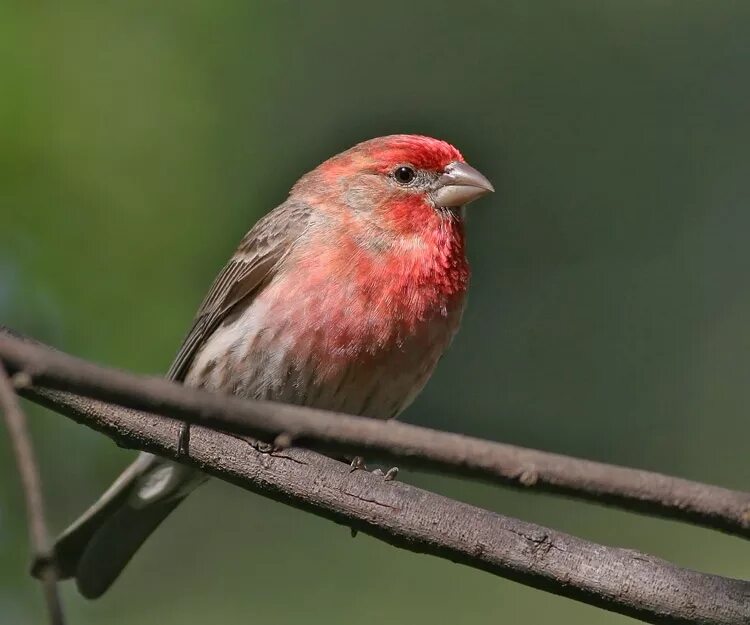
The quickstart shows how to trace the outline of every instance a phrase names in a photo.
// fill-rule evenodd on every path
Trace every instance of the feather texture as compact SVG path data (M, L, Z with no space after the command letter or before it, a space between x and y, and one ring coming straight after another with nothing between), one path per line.
M412 135L399 135L367 141L328 160L294 184L289 199L258 222L245 237L206 295L167 375L186 384L255 399L268 399L377 418L394 418L409 405L423 387L458 328L470 275L465 256L462 209L440 206L434 198L450 165L464 162L460 153L444 141ZM83 595L96 598L107 589L151 532L205 477L198 471L143 453L101 498L59 538L54 548L63 576L74 576ZM414 184L401 184L393 174L394 167L407 167L414 173Z
M250 297L261 288L264 282L293 247L306 228L310 213L310 206L289 200L263 218L246 234L232 258L218 275L201 304L191 327L167 374L171 380L183 380L193 357L204 341L239 302Z

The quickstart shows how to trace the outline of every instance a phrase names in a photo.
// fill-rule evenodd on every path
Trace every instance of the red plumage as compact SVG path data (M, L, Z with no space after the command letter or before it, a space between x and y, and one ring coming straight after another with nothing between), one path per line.
M366 141L326 161L295 184L288 199L254 226L211 287L168 375L189 384L250 398L274 400L386 419L398 415L423 387L459 325L469 276L464 247L463 205L492 190L489 181L466 164L458 149L442 141L417 135L397 135ZM203 477L193 470L144 454L100 500L58 540L55 549L62 575L76 577L82 594L94 598L106 590L145 538Z
M437 207L429 194L448 164L464 162L460 153L447 143L426 137L403 135L368 141L328 160L295 185L286 204L307 206L304 226L290 224L299 233L291 243L282 227L276 244L283 247L283 259L275 265L267 285L204 343L187 378L188 383L260 399L271 399L380 418L394 417L408 405L423 386L458 327L469 277L465 255L462 217L458 209ZM390 174L400 166L410 167L425 179L422 184L398 185ZM283 205L267 220L284 214Z

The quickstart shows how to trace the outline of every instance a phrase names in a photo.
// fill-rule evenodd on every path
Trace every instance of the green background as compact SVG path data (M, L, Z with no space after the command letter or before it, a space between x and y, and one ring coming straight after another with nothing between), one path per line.
M284 198L293 180L325 158L365 138L395 132L419 132L447 139L495 183L497 194L470 207L468 234L474 281L462 331L425 392L403 418L410 422L748 489L750 330L750 181L750 3L651 0L359 3L214 1L31 3L11 0L0 4L0 320L85 358L148 374L165 371L207 286L247 228ZM625 624L630 620L437 559L403 552L361 535L352 541L346 529L223 484L213 482L192 496L141 551L109 594L92 604L64 585L70 621L75 624L308 623ZM649 551L684 566L750 579L750 546L733 537L580 503L403 471L400 478L485 507L601 542ZM99 494L133 455L60 416L30 408L54 531L59 531ZM0 441L0 623L43 623L41 591L26 575L28 553L21 495L4 436Z

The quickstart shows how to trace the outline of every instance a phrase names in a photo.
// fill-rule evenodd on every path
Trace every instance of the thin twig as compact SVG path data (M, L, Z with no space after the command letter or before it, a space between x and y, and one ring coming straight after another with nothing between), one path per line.
M11 370L29 372L35 385L66 390L132 408L170 416L195 424L298 445L328 453L359 455L412 467L457 474L515 487L559 494L716 529L750 539L750 493L728 489L660 474L493 442L392 421L388 422L269 402L250 401L188 388L159 378L139 376L89 363L28 340L15 337L0 327L0 357Z
M350 472L349 466L306 449L292 448L279 451L267 445L255 445L246 439L197 426L192 429L189 453L181 461L248 490L313 513L402 548L444 558L512 580L651 623L678 625L747 625L750 621L750 583L684 569L652 556L631 550L601 546L560 532L504 516L363 471ZM118 444L172 457L180 424L166 418L121 407L66 392L29 387L27 394L35 401L113 438Z
M0 361L0 403L7 427L25 497L30 545L35 559L42 563L40 577L43 587L50 625L64 625L65 621L63 609L57 586L57 576L54 561L50 549L50 541L45 519L44 506L41 483L34 452L25 416L18 401L11 381L4 367Z

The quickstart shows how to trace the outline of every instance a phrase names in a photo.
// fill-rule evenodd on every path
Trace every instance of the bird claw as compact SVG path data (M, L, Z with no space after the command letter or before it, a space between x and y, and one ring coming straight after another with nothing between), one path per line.
M384 477L384 481L393 481L397 476L399 471L398 467L392 467L384 473L383 470L379 468L372 471L372 474Z
M378 476L382 476L385 482L394 480L398 474L399 470L398 467L392 467L384 473L382 469L378 468L374 469L371 473ZM355 456L350 463L350 473L359 470L367 470L364 460L361 456ZM354 528L350 528L351 537L354 538L358 535L358 530Z
M368 470L365 463L363 457L359 456L355 456L351 461L350 466L350 472L353 472L357 470Z
M371 474L383 477L385 481L393 481L397 476L399 471L398 467L392 467L385 472L379 468L372 470ZM359 470L368 470L364 460L361 456L356 456L351 460L350 467L350 473Z

